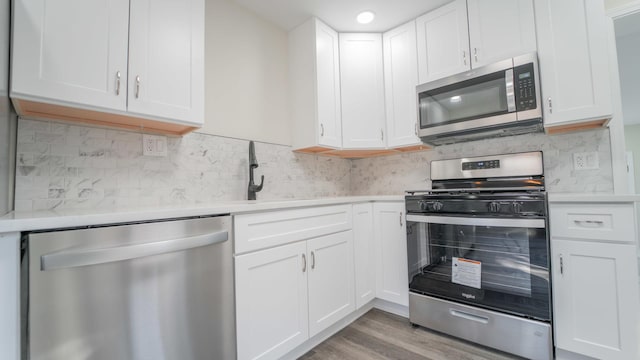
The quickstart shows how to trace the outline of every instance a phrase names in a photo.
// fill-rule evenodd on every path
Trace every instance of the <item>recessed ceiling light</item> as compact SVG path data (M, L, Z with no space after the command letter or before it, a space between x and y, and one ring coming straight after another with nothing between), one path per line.
M461 102L461 96L454 96L450 98L450 102L452 103L456 103Z
M369 11L364 11L357 15L357 21L361 24L367 24L373 21L375 17L375 15L373 12Z

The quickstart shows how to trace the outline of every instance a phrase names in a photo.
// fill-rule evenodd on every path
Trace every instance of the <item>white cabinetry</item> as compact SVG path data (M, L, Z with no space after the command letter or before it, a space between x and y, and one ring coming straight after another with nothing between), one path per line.
M340 148L342 144L342 129L340 92L339 51L339 39L337 33L317 19L312 18L289 33L289 53L291 108L293 124L293 149L300 150L321 152L334 148Z
M308 309L307 276L303 270L305 266L306 242L300 242L238 256L235 260L237 342L238 359L277 359L308 339Z
M419 82L423 83L465 71L470 69L469 50L469 35L467 21L466 0L456 0L451 3L443 6L416 19L418 46L418 56Z
M416 88L418 81L416 26L415 20L391 30L383 34L384 71L387 139L387 147L398 147L421 144L420 140L417 135L418 121L416 98Z
M406 232L405 209L404 202L374 203L374 238L376 242L377 265L376 270L376 296L381 299L408 307L408 278Z
M451 3L443 6L418 18L417 23L419 82L423 83L441 78L536 50L535 24L532 0L456 0Z
M204 120L204 0L131 0L129 50L128 110L132 113L160 118L181 120L202 125Z
M235 216L234 223L236 247L235 268L237 336L238 359L277 359L355 310L353 246L353 234L351 230L351 204L304 209L278 211ZM345 225L347 230L342 229L344 217L348 218ZM253 251L239 255L238 251Z
M555 337L558 359L575 358L574 354L602 359L636 359L638 332L638 273L636 251L636 227L633 203L583 203L550 203L552 273Z
M14 15L11 95L19 114L36 117L75 120L140 129L142 127L173 133L183 133L201 126L204 120L204 0L163 0L150 2L150 0L97 0L81 1L19 0L15 2Z
M356 308L360 308L372 300L376 297L376 271L371 270L376 268L376 257L374 236L373 215L373 203L353 204L353 218L354 252L355 286L355 298Z
M467 0L470 41L470 55L473 68L486 65L518 55L536 51L535 23L533 5L532 0Z
M385 148L385 117L382 42L382 34L364 33L344 33L339 35L340 43L340 68L343 138L343 148L348 149L378 149Z
M611 85L609 79L609 72L607 39L608 29L603 0L556 1L548 0L538 0L535 4L539 64L541 76L544 116L544 123L548 132L560 131L577 125L588 126L601 126L612 116L611 94Z
M356 309L355 304L353 248L353 231L346 231L307 240L309 315L309 337L314 336L350 313Z

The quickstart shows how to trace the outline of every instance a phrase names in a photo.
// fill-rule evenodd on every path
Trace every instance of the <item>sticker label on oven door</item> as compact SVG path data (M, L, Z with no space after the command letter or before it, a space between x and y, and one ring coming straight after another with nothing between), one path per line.
M455 283L479 289L481 288L481 263L482 262L463 258L452 257L452 282Z

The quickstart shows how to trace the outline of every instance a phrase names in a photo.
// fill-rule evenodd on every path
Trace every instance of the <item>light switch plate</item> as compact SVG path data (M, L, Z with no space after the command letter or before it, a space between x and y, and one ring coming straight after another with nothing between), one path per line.
M143 155L148 156L152 156L167 157L167 138L164 136L151 135L143 134L142 139Z
M582 152L580 153L573 153L574 170L592 170L599 169L599 160L597 152Z

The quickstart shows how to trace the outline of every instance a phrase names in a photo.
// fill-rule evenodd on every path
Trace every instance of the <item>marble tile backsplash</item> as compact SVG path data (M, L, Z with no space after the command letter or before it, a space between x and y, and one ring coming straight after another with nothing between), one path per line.
M512 153L543 150L543 155L546 186L549 192L598 192L609 193L613 192L613 185L609 129L599 129L597 130L550 136L541 133L529 134L440 146L431 151L388 156L380 158L359 159L352 162L351 183L351 195L371 195L400 194L407 190L431 188L429 161L433 160ZM573 153L597 151L599 160L599 170L573 170Z
M142 156L142 133L114 130L55 122L20 119L18 126L18 141L16 163L16 211L74 208L120 208L163 205L204 204L216 201L245 199L248 179L248 141L195 133L180 137L168 137L168 157ZM311 198L356 195L398 195L409 189L429 188L429 160L540 150L544 151L545 171L549 192L613 192L610 147L608 129L553 136L534 134L442 146L430 151L356 160L349 160L293 153L288 146L256 143L256 153L260 165L255 174L265 176L265 187L258 195L258 199ZM600 163L600 170L574 171L572 153L597 150Z
M105 129L54 122L19 119L16 167L16 210L21 211L69 208L119 208L162 205L203 204L224 200L246 200L248 177L248 141L194 133L181 137L168 137L168 157L142 156L142 133ZM260 174L265 176L264 187L257 199L312 198L350 195L351 164L348 160L293 153L290 147L256 142L256 152L260 167L254 172L259 182Z

